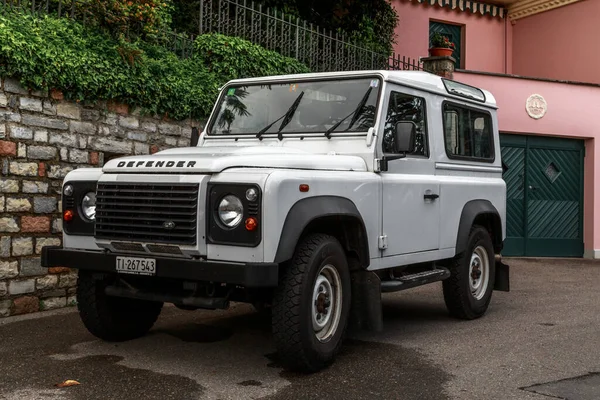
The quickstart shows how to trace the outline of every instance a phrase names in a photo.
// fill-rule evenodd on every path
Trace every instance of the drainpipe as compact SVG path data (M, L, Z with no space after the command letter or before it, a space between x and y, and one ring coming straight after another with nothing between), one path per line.
M508 17L505 17L504 37L504 45L505 55L504 53L505 59L505 68L504 73L507 74L508 74L507 67L507 59L508 55L507 42L507 23Z

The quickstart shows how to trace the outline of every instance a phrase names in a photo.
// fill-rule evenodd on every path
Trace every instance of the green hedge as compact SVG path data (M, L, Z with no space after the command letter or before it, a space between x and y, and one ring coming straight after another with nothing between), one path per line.
M108 36L84 27L68 19L59 19L47 16L39 17L18 13L3 13L0 9L0 75L18 78L24 86L33 89L57 89L62 91L67 99L85 102L93 102L101 100L114 100L124 102L133 107L138 107L145 113L167 116L174 119L201 118L209 115L219 87L230 78L304 72L308 70L295 60L289 59L237 38L230 38L219 35L206 35L198 37L196 44L196 54L193 58L182 60L162 48L141 42L131 43L115 40Z
M215 74L220 81L225 81L236 78L242 78L258 76L302 73L309 72L308 68L296 60L268 50L237 37L231 37L219 34L200 35L195 42L195 49L197 56L208 69Z

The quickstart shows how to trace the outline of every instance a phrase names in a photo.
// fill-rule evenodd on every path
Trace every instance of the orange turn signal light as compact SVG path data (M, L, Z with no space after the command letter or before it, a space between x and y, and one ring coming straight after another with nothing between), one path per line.
M67 222L69 222L73 219L74 215L73 211L71 210L65 210L63 214L63 220Z
M246 219L245 224L246 230L251 231L253 231L257 229L258 225L258 221L254 217L250 217Z

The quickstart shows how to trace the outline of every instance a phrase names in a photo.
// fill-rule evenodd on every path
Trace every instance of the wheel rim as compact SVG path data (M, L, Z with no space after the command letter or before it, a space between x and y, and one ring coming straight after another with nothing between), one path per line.
M333 266L328 264L322 267L318 274L313 288L312 307L312 323L314 332L317 338L321 342L327 342L336 332L340 321L342 298L342 291L341 278L337 270Z
M483 246L477 246L473 252L471 259L469 270L469 282L471 293L475 299L480 300L483 298L487 290L489 279L489 261L487 252Z

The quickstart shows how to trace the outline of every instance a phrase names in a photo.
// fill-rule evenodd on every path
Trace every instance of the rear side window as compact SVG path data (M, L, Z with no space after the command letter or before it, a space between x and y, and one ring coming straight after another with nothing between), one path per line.
M450 103L444 103L443 109L445 146L448 157L451 158L490 162L494 161L493 134L491 115L486 112Z

